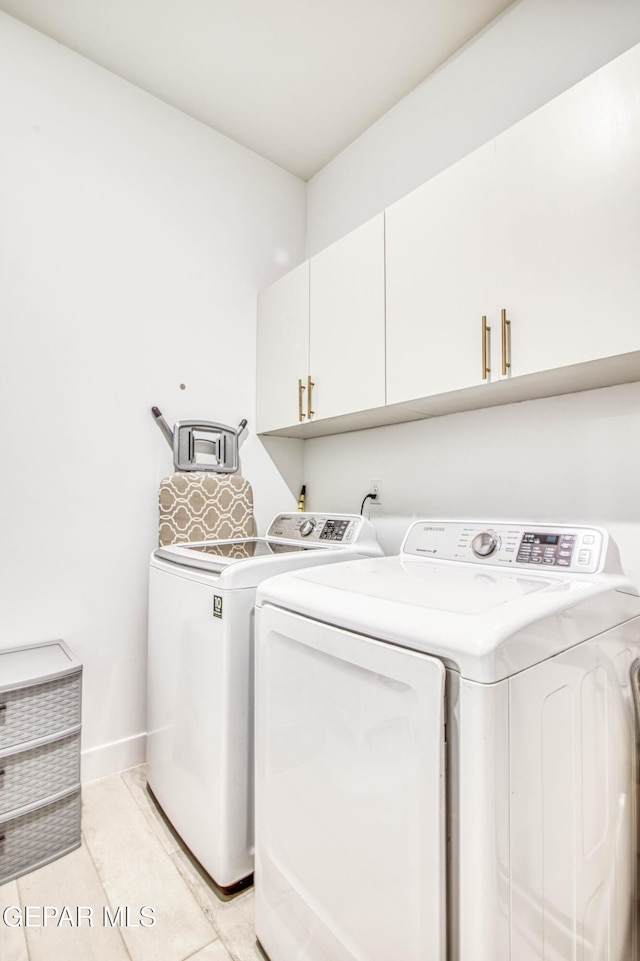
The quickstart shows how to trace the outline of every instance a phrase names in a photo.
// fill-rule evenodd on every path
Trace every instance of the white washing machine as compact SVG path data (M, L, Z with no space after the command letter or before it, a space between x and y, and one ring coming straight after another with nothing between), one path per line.
M257 585L272 574L359 557L382 555L371 523L358 515L298 513L281 513L272 522L265 537L172 545L157 549L151 557L149 602L147 743L148 783L160 805L192 853L221 888L230 892L243 885L253 872L253 752L252 736L254 603Z
M621 572L617 549L602 529L514 523L484 524L440 520L416 522L407 532L400 555L284 575L264 583L257 593L256 706L256 933L270 961L607 961L637 961L637 775L631 667L640 650L640 596Z

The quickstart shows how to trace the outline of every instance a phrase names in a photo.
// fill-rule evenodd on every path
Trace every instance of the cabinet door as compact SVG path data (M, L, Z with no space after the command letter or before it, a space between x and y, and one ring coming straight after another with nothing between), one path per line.
M310 372L313 383L312 404L314 420L385 405L384 215L380 214L313 258L310 265Z
M309 263L305 262L261 293L258 299L257 357L257 432L266 431L294 425L299 422L299 402L298 379L302 380L306 390L309 359ZM306 412L306 399L303 408Z
M511 375L525 374L640 350L640 46L600 70L496 139L496 160L499 188L500 257L499 306L506 308L511 324Z
M496 303L495 220L494 196L495 190L494 144L490 143L476 151L388 209L386 219L387 402L391 404L454 390L482 383L482 314L487 315L492 330L486 339L499 333L490 317Z

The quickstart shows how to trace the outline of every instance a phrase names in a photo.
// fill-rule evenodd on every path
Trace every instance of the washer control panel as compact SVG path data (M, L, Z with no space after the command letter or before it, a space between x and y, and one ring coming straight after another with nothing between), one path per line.
M355 515L331 515L295 512L278 515L271 523L266 536L309 543L320 543L329 546L340 546L353 544L358 538L359 533L363 525L361 516Z
M415 522L406 534L402 549L402 554L443 560L533 569L552 569L575 573L594 573L601 569L605 559L608 537L602 529L548 525L469 522L424 520Z

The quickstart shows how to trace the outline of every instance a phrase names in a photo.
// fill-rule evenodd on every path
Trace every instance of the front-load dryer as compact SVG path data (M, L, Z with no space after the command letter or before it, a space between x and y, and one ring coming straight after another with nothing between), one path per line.
M407 532L400 555L287 574L264 583L257 593L256 704L256 934L270 961L625 961L638 959L636 865L637 776L631 671L640 651L640 596L622 574L615 547L603 529L519 523L484 524L439 520L415 522Z
M255 591L261 581L277 573L382 553L370 522L357 515L302 513L277 514L264 537L177 544L156 549L151 557L149 602L147 743L148 783L156 799L183 841L221 889L232 891L246 883L253 873L253 641Z

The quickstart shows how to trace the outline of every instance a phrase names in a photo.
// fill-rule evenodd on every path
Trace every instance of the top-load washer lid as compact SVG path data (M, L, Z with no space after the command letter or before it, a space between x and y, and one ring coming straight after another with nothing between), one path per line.
M304 544L291 540L261 537L192 542L169 545L159 548L154 552L154 556L165 559L179 565L218 573L234 565L248 560L269 557L280 553L322 550L327 550L328 546L311 543Z
M350 562L335 569L302 571L276 578L258 589L257 606L270 604L362 634L439 657L469 679L487 683L498 681L640 614L640 598L637 591L620 572L617 551L605 531L598 529L556 527L527 524L491 525L461 522L419 521L408 530L400 556Z
M382 555L373 527L370 522L359 515L334 514L330 515L306 512L292 512L277 515L270 524L266 536L173 544L158 548L152 555L152 565L166 568L167 564L208 574L220 579L219 586L234 589L255 586L266 577L297 568L352 558Z

